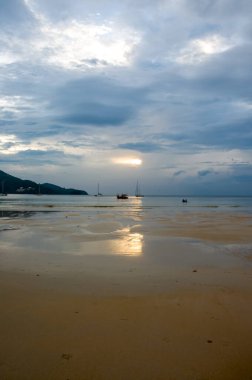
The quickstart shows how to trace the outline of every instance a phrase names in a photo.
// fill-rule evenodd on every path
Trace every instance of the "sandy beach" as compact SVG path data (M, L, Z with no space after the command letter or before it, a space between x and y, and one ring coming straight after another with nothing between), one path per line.
M1 301L0 328L1 332L0 365L0 378L6 380L22 379L107 380L133 379L144 380L252 380L252 313L251 218L248 214L219 212L215 214L191 211L185 214L180 213L172 217L157 216L152 218L127 214L127 222L105 209L96 218L88 218L77 212L49 213L41 217L36 213L29 217L5 217L1 219L1 257L0 295Z

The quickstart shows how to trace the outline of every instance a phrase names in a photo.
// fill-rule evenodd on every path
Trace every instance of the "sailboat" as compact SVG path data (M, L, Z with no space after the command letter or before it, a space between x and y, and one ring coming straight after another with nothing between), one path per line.
M100 193L99 186L99 182L98 185L97 194L95 194L96 198L98 195L98 197L104 195Z
M7 196L7 194L8 193L4 192L4 181L5 183L4 179L2 182L2 193L0 195L3 196Z
M38 193L35 195L40 196L42 195L40 186L40 182L38 185Z
M135 195L137 197L143 197L143 195L141 195L140 188L138 181L137 180Z

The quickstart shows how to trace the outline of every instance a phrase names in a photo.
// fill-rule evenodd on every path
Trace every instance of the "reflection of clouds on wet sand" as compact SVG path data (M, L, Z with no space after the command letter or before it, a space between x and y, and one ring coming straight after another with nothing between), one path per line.
M96 227L95 230L97 232L86 233L76 236L75 242L77 240L80 244L79 248L75 250L75 254L82 255L101 255L134 256L139 256L143 254L143 240L144 238L142 234L131 230L129 227L125 227L112 232L104 232L104 229L98 233Z
M129 225L125 227L122 222L117 220L97 221L78 218L64 218L60 217L54 221L50 218L46 219L36 220L31 219L15 220L11 226L4 224L1 225L2 230L1 235L1 245L2 251L13 256L16 254L42 254L46 253L50 255L61 254L73 256L97 256L101 255L134 256L140 256L143 252L143 235L139 230L140 225Z
M115 222L105 223L101 222L99 223L92 224L86 227L86 231L92 234L93 240L103 240L103 251L105 251L109 254L123 255L134 256L138 256L142 255L143 251L143 234L140 233L134 230L134 225L132 228L128 227L123 228L121 223ZM85 240L88 236L90 242L90 236L83 234L81 239Z
M120 222L116 222L104 222L94 223L87 225L85 229L89 232L100 234L101 233L111 233L121 229L122 228L122 224Z

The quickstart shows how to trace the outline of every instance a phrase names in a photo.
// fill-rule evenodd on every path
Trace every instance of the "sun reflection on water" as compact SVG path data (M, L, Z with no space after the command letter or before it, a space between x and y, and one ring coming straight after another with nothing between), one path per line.
M125 234L121 239L113 240L112 245L113 243L113 250L116 254L121 255L135 256L139 256L143 254L143 235L137 232L131 233L129 229L124 229Z

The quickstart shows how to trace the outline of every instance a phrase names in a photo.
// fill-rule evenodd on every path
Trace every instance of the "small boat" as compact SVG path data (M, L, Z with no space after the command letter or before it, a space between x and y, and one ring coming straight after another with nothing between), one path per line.
M128 195L124 193L120 194L117 194L117 199L128 199Z
M103 194L100 193L99 188L99 182L98 185L98 189L97 194L96 194L93 196L99 197L103 195Z
M182 203L187 203L187 199L183 198L182 201Z
M135 194L136 197L143 197L143 195L141 195L140 188L138 181L137 182Z

